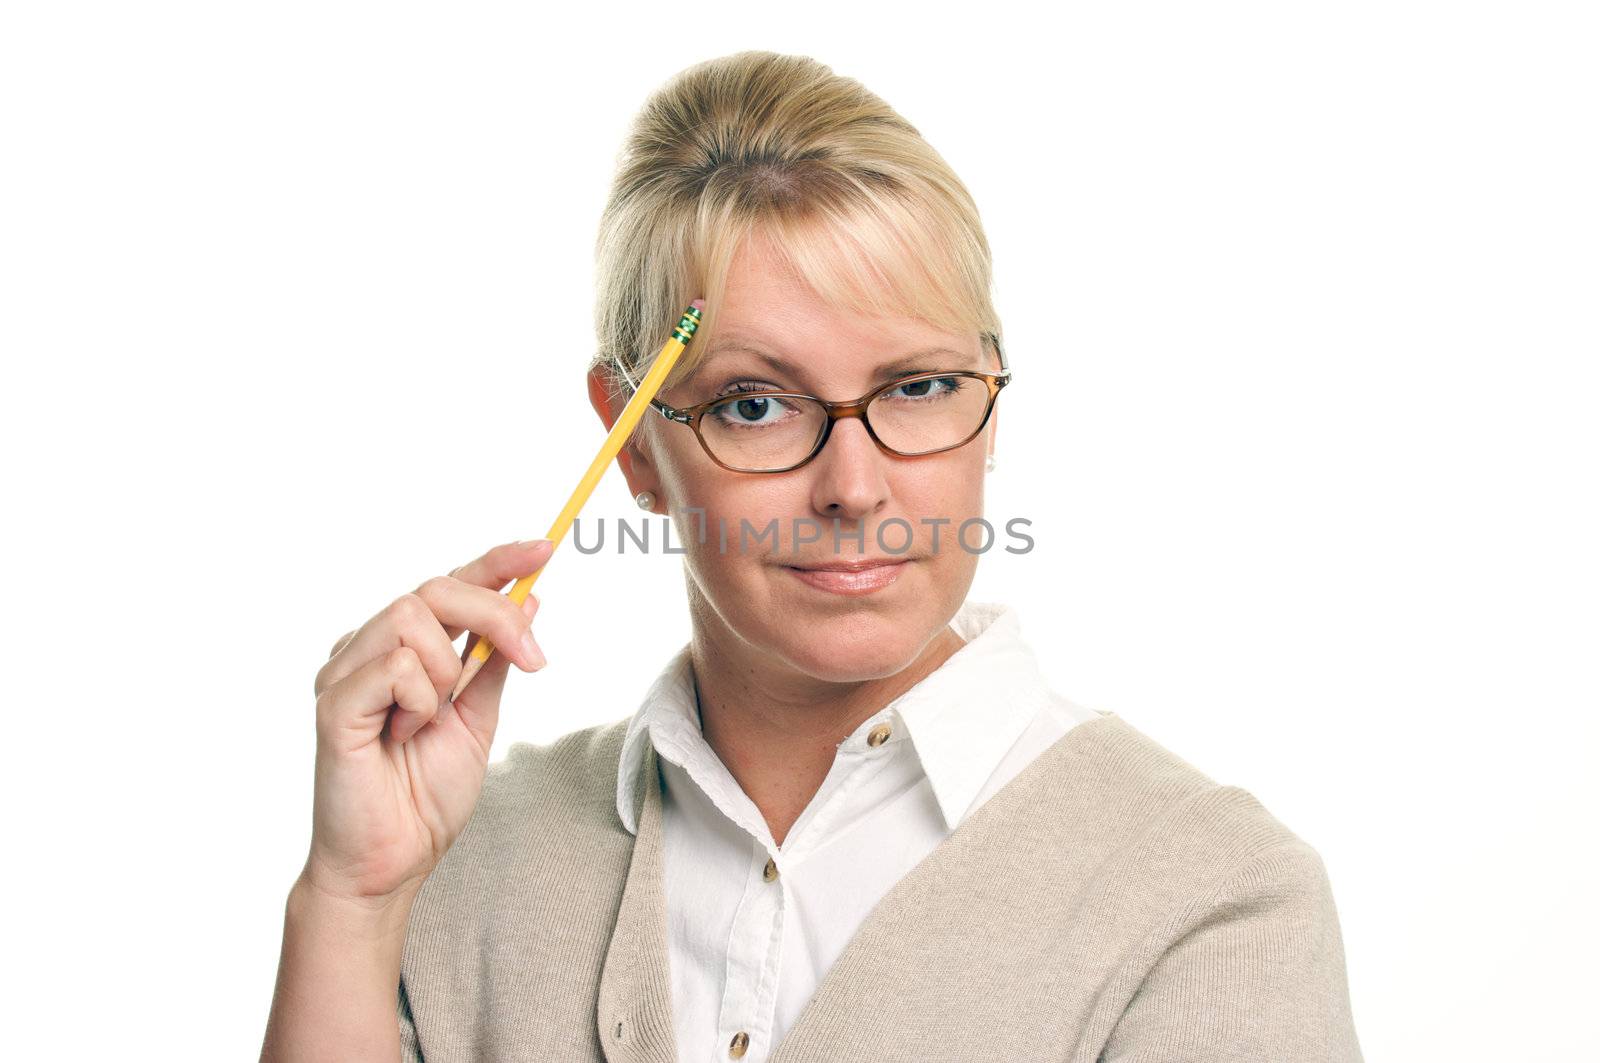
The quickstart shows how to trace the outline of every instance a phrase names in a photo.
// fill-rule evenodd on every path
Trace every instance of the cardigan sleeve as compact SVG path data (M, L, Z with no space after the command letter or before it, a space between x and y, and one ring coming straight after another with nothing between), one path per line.
M1159 953L1110 1033L1100 1060L1106 1063L1362 1063L1351 1014L1342 939L1330 885L1321 858L1311 846L1295 837L1254 856L1213 890L1176 912L1162 933L1171 944Z
M401 1063L424 1063L403 979L398 983L398 1009L397 1016L399 1027L401 1050Z

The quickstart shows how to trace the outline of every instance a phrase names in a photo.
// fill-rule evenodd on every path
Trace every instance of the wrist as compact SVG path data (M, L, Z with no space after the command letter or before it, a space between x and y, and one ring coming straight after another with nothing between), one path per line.
M294 921L336 929L342 936L385 940L404 933L411 907L421 883L409 883L394 892L383 895L362 895L343 890L321 880L308 867L301 872L291 887L287 904L288 917Z

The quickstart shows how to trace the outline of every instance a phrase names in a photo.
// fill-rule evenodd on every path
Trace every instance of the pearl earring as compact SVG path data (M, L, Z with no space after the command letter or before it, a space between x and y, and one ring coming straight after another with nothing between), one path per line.
M991 472L994 470L996 462L995 456L992 453L986 456L986 471Z
M642 491L635 496L635 502L642 510L652 510L656 501L655 496L650 491Z

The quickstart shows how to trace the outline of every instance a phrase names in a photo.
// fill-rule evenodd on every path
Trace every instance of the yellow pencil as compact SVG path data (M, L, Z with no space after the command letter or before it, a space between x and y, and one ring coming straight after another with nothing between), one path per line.
M545 537L552 543L552 556L605 471L627 440L645 410L698 328L704 301L696 298L684 313L638 388L617 419L596 456ZM493 654L494 647L486 637L481 637L474 646L449 697L452 703ZM524 603L535 581L549 563L548 557L546 563L537 571L516 581L508 593L509 598L519 606Z

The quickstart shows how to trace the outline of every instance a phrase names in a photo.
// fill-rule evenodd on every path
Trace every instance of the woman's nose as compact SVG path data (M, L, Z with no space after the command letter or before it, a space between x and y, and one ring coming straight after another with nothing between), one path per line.
M846 418L836 422L822 450L810 463L813 473L813 504L816 511L833 516L856 519L868 516L886 502L889 492L886 464L892 459L879 448L860 419Z

